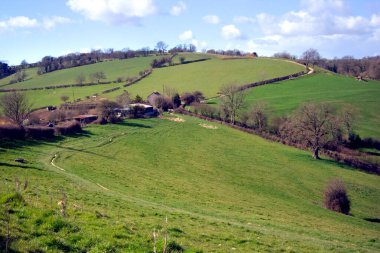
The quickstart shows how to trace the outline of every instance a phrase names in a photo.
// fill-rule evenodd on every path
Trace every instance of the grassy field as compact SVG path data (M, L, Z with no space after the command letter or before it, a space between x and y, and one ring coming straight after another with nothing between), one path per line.
M231 83L242 84L250 83L266 79L287 75L298 72L303 71L305 68L299 65L281 60L264 58L250 59L222 60L216 58L211 60L165 68L155 69L152 75L132 86L128 87L128 91L135 96L138 94L144 97L148 96L151 92L155 91L162 92L164 86L175 88L179 92L201 90L206 97L211 97L216 96L219 89L223 86ZM110 98L116 96L118 92L109 94Z
M271 110L271 114L276 116L290 113L302 103L311 101L324 102L329 102L339 107L344 104L348 104L352 105L358 109L359 115L357 123L357 132L363 137L373 137L380 138L380 82L378 81L359 82L352 78L325 73L321 73L310 76L303 77L293 80L285 81L277 84L273 84L250 89L247 94L247 105L252 104L259 100L266 101Z
M76 78L83 73L86 77L85 83L90 82L89 76L94 73L102 70L106 74L106 79L100 81L108 82L117 80L121 76L124 80L128 77L138 76L139 72L150 67L150 64L156 56L151 56L149 57L140 57L123 60L118 60L106 61L99 63L93 64L56 71L41 75L36 74L38 68L33 68L27 71L28 76L26 81L1 87L9 89L12 88L20 88L43 87L49 86L67 84L73 84L77 83ZM8 84L11 79L15 77L11 76L0 80L0 84Z
M83 135L46 142L2 142L0 146L1 164L0 201L4 201L6 192L13 192L16 178L29 180L29 186L23 194L26 204L16 198L11 217L11 234L20 238L12 243L13 248L21 251L42 249L51 252L69 251L74 252L148 252L153 250L152 233L155 228L160 234L158 245L162 246L163 230L168 232L170 241L174 241L190 252L378 252L380 248L379 234L380 224L375 222L380 216L380 185L378 176L362 173L328 160L313 161L309 153L275 143L224 126L212 124L218 129L207 129L198 124L211 124L191 117L182 117L186 122L173 122L165 119L129 120L117 125L89 126ZM352 216L347 216L328 211L322 207L322 194L324 186L332 177L345 180L352 203ZM63 192L67 193L68 205L68 218L59 218L57 204ZM22 167L12 162L15 157L23 157L29 162ZM4 242L5 226L0 226L1 238ZM169 223L164 222L166 216Z

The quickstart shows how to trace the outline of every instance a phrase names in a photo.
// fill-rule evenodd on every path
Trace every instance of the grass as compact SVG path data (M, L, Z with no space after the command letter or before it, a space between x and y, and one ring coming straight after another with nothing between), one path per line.
M23 195L27 205L20 204L15 207L12 221L15 227L12 233L19 234L20 239L13 242L12 248L22 251L29 249L44 249L52 251L67 247L72 251L109 252L147 252L153 249L151 237L154 228L161 230L167 215L169 237L190 252L227 252L235 250L239 252L335 252L377 252L380 248L378 233L380 226L376 221L380 216L380 189L378 176L366 174L328 160L314 161L309 153L275 143L220 125L214 130L201 127L200 123L215 124L184 116L186 122L180 123L161 119L129 120L117 125L89 126L83 135L59 139L48 142L2 142L0 152L2 158L0 170L3 179L0 183L1 197L12 190L15 178L28 178L30 186ZM341 178L346 184L352 203L352 217L331 212L322 207L323 188L331 178ZM62 195L61 190L67 193L69 206L69 218L59 218L56 203ZM17 157L23 157L29 162L23 168L12 162ZM52 166L50 162L55 153L59 155L53 162L65 171ZM4 227L0 226L0 235L4 235ZM79 210L74 210L74 204L80 206Z
M250 59L224 60L218 58L214 58L207 61L182 65L178 65L173 67L155 69L151 75L127 89L134 96L138 94L143 97L147 97L150 93L155 91L162 92L164 86L175 88L181 93L187 91L192 91L199 90L203 92L206 97L211 97L216 96L221 87L230 83L243 84L250 83L266 79L287 75L298 72L303 71L304 67L296 64L276 59L268 59L264 58ZM109 94L109 97L115 97L119 92Z
M66 84L77 84L76 78L82 73L85 75L86 79L85 83L90 82L89 76L96 72L102 71L106 74L106 79L100 81L109 82L114 81L121 76L124 80L128 77L138 76L139 72L150 67L150 63L156 56L151 56L149 57L140 57L122 60L118 60L106 61L94 64L86 65L78 67L70 68L52 72L41 75L36 74L38 68L34 68L27 70L28 76L26 81L1 87L8 89L15 88L13 89L22 88L42 87ZM11 76L0 80L0 84L8 84L11 79L15 77Z
M259 100L262 100L267 102L272 111L271 113L276 116L288 114L297 108L301 103L310 102L328 102L339 107L344 104L348 104L352 105L358 109L359 115L356 128L361 137L371 137L380 138L380 113L379 115L380 107L379 99L380 95L380 81L375 81L361 82L357 81L353 78L326 73L321 73L310 76L302 77L294 80L290 80L275 84L268 85L250 89L247 94L247 105L252 104Z

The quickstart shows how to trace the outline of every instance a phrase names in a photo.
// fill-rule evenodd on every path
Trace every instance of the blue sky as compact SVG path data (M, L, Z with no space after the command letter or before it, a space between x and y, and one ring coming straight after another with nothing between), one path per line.
M46 55L57 56L73 52L85 52L95 49L113 48L118 50L125 48L138 49L146 46L153 48L158 41L162 40L172 47L178 44L187 43L194 43L199 50L206 49L238 49L249 52L256 52L260 55L270 56L277 52L287 51L298 56L309 48L316 48L323 57L330 58L350 55L356 57L380 55L380 0L211 0L40 0L13 0L2 2L0 12L0 60L6 61L10 64L19 64L24 58L29 62L36 62Z

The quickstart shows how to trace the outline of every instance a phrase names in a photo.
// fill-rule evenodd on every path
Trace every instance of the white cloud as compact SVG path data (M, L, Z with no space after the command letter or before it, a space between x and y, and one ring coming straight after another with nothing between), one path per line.
M235 22L233 23L244 24L252 24L256 22L256 19L251 17L243 16L236 16L238 17L234 17L233 21Z
M171 11L170 9L170 14L174 16L179 16L182 12L186 10L187 8L186 4L182 1L181 1L176 4L177 5L172 6Z
M152 0L68 0L66 4L72 10L81 14L90 20L101 21L109 23L136 23L139 19L153 14L156 12L156 8Z
M220 22L220 18L218 16L214 15L206 15L208 16L204 16L203 19L206 23L213 24L219 24Z
M223 38L224 38L228 40L241 38L242 35L241 34L240 30L235 27L235 25L227 25L222 28L222 34Z
M191 30L188 30L184 32L179 35L179 39L182 41L187 41L193 39L193 34Z
M346 7L345 8L344 0L301 0L301 5L303 10L307 10L309 13L318 14L329 12L333 13L342 12L344 11Z
M32 19L28 17L22 16L17 16L15 17L10 17L9 19L2 21L0 21L0 28L6 30L6 29L19 28L26 28L37 27L38 25L38 23L36 19Z
M6 20L0 21L0 30L10 30L24 28L38 28L51 29L58 25L59 24L71 23L72 21L71 19L64 17L57 16L49 17L44 18L43 21L39 21L36 19L23 16L17 16L15 17L10 17L10 18Z
M195 39L193 39L191 40L191 44L192 44L196 47L198 51L200 51L207 48L208 44L208 43L204 41L200 41Z
M43 27L46 29L51 29L60 24L65 24L70 23L73 21L70 19L65 17L57 16L52 16L54 17L45 18L43 21Z

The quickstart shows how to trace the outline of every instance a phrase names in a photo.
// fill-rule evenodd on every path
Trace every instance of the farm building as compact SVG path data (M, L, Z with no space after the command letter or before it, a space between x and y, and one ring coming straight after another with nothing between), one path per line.
M148 101L150 105L154 105L156 99L162 95L158 92L154 92L152 93L147 97L148 99Z
M97 115L93 115L89 114L91 115L79 115L73 118L77 121L82 124L87 124L92 122L98 119L98 116Z
M150 105L148 105L140 103L134 103L136 104L131 104L124 108L117 109L115 110L121 114L119 115L124 117L128 116L136 116L153 117L157 115L158 113L156 109L155 109Z

